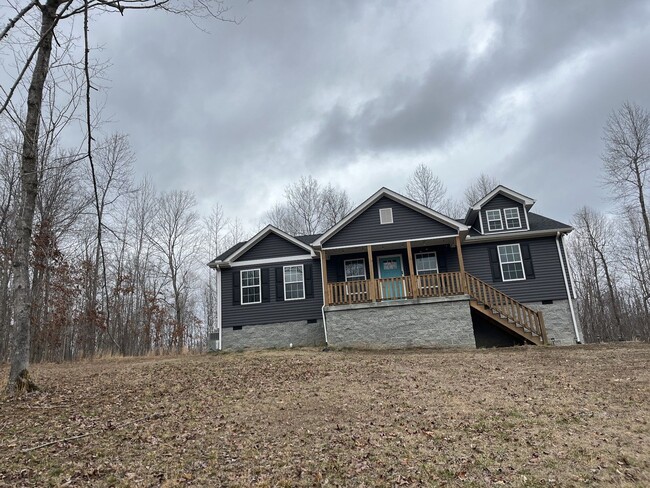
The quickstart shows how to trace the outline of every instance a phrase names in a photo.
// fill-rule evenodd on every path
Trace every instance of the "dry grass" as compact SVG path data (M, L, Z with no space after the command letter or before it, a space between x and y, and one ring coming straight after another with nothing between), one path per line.
M15 486L172 486L188 484L198 486L354 486L437 485L482 486L501 483L514 486L585 485L650 486L650 345L623 344L612 346L557 348L522 348L476 351L451 350L376 352L302 350L162 358L108 359L84 363L34 366L34 379L47 391L17 399L0 399L0 484ZM47 442L82 435L86 436L33 449Z

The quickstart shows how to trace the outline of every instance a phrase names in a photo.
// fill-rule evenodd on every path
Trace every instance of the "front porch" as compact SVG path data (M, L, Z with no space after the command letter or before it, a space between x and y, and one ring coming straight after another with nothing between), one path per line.
M328 323L335 324L338 331L346 330L340 337L357 337L358 331L363 329L362 337L380 340L375 335L390 336L389 329L398 338L397 329L419 338L414 344L402 339L395 344L442 345L471 345L467 333L473 324L470 312L479 314L491 324L531 344L549 344L542 313L523 304L465 271L459 236L416 243L409 241L380 246L366 245L362 254L359 248L321 250L321 264L323 271L323 297ZM342 344L349 346L362 343L343 340Z

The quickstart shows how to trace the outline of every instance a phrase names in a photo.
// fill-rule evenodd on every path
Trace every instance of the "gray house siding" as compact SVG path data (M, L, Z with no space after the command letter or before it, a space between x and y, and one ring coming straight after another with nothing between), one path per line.
M503 230L508 230L506 227L505 217L503 213L503 209L508 208L513 208L515 207L519 209L519 213L522 226L519 230L526 230L526 218L525 214L526 210L523 205L511 199L500 194L498 194L494 197L482 207L479 214L482 221L484 234L488 234L492 232L488 229L486 210L500 210L503 224ZM494 232L503 232L501 231L491 231Z
M467 272L488 283L520 302L533 302L551 300L567 299L566 290L559 259L555 238L549 237L521 240L507 240L504 235L504 240L496 243L485 243L465 245L463 249L465 268ZM521 281L495 282L492 275L489 254L490 247L508 243L527 243L529 247L535 278Z
M316 320L322 317L321 307L323 306L322 293L322 284L319 261L315 259L308 259L304 261L280 262L266 265L224 269L222 273L222 327L227 328L235 326L250 326L264 324L312 320ZM276 268L296 264L312 264L313 297L300 300L285 301L277 298L276 279ZM270 301L256 304L237 305L233 303L233 273L239 273L241 270L263 268L269 269L269 275Z
M327 263L328 282L345 282L344 260L363 258L366 266L366 279L370 278L368 258L367 253L354 253L342 255L334 255L328 258ZM414 261L416 253L425 252L436 252L440 272L446 272L459 271L459 267L456 249L453 249L448 246L431 246L427 247L413 247L412 250ZM379 257L397 254L401 256L404 269L404 275L411 274L408 263L407 249L398 249L396 250L386 250L373 252L373 262L375 278L379 278L377 266L377 260Z
M293 256L304 254L310 254L306 250L273 233L270 233L254 246L239 257L236 261L241 261L284 257Z
M322 243L323 248L327 248L385 242L400 241L457 234L457 229L439 222L387 197L382 197L329 239ZM383 208L392 208L393 224L380 224L379 210Z

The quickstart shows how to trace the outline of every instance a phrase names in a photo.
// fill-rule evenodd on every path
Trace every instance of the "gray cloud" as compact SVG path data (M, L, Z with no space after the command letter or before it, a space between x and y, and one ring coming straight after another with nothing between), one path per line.
M241 24L207 23L208 35L183 19L151 12L101 17L91 31L96 42L107 46L102 54L113 62L107 112L116 122L111 128L129 132L138 157L137 172L152 175L159 188L184 188L195 191L204 205L219 201L229 214L256 223L266 207L282 196L283 187L303 173L339 181L358 202L382 184L400 190L410 169L421 161L430 161L452 189L460 192L467 177L485 170L498 175L505 182L533 195L552 216L566 219L581 203L602 202L596 181L601 127L608 112L628 98L650 106L646 93L650 75L642 50L648 43L648 8L646 2L583 1L579 2L497 1L490 5L467 2L333 2L289 1L281 3L261 1L234 1L232 14L245 18Z

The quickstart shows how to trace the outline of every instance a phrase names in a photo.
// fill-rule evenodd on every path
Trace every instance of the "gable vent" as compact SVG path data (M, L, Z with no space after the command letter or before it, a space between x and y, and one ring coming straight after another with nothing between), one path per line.
M383 208L379 210L380 218L380 224L392 224L393 222L393 217L392 208Z

